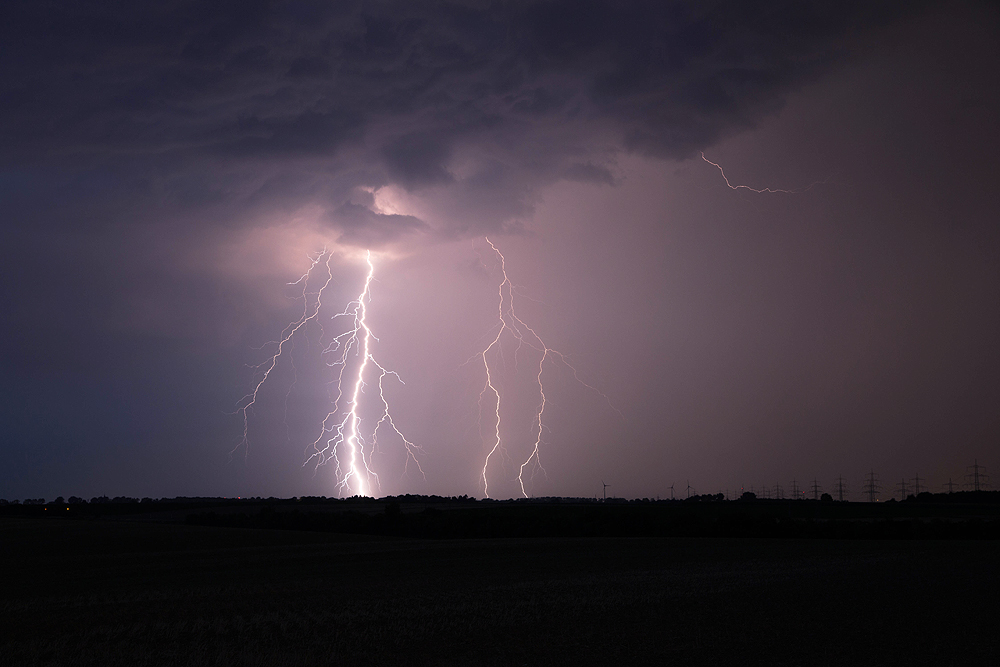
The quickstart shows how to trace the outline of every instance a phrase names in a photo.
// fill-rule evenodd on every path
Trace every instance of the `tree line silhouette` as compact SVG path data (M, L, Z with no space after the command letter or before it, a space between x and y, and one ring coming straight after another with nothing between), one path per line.
M341 499L320 497L280 498L196 498L148 499L97 497L89 502L56 500L48 503L0 503L0 517L27 516L79 520L113 519L124 515L213 527L316 531L420 538L569 537L763 537L865 539L1000 539L1000 493L983 490L934 494L926 491L899 501L876 503L835 502L830 497L821 500L765 499L746 491L736 500L726 500L725 493L693 495L685 499L549 498L506 500L480 500L466 496L454 497L406 495L379 499L360 497Z

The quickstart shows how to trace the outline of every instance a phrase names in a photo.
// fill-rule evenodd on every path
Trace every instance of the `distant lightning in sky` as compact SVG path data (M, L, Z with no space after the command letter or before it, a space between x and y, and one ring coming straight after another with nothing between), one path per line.
M484 494L489 498L489 472L494 458L509 459L502 428L502 413L503 393L499 387L496 377L504 363L502 346L505 335L516 342L515 355L515 366L518 351L524 346L532 350L538 355L536 379L539 399L534 414L534 442L526 459L519 465L517 479L523 497L529 497L526 485L539 472L547 474L541 462L540 453L546 428L544 418L548 401L543 376L547 365L561 364L571 371L575 380L585 387L604 398L612 409L621 417L621 412L614 407L606 395L580 379L576 369L562 352L549 347L535 330L529 326L517 315L514 305L515 288L507 273L505 256L488 237L484 239L498 259L501 278L497 291L498 307L497 313L496 334L485 348L472 358L481 358L485 380L479 395L480 427L482 433L482 414L492 405L491 425L490 434L487 444L488 449L481 473Z
M744 185L734 185L730 182L721 165L708 159L702 151L701 156L702 160L709 164L714 166L718 169L726 184L730 189L737 190L743 189L758 193L774 193L795 194L795 191L783 189L774 189L766 187L761 189L757 189Z
M338 490L341 495L370 495L379 488L379 477L373 469L372 457L378 450L378 432L387 427L401 440L406 453L404 476L412 465L424 475L417 455L423 450L404 436L394 421L384 389L384 379L391 375L402 384L399 375L380 364L372 352L373 343L378 341L369 326L367 319L375 268L371 252L367 251L365 257L368 269L361 293L331 319L349 321L346 331L333 337L321 352L334 374L329 383L331 406L322 422L320 432L311 445L312 452L304 463L314 461L317 468L333 461ZM262 363L254 367L256 381L252 391L241 401L244 426L241 446L248 450L249 417L262 388L292 340L311 321L320 326L322 344L326 334L319 317L325 291L332 281L332 253L325 249L311 260L311 265L299 279L289 284L302 286L303 311L301 316L284 328L280 338L264 345L274 346L274 353ZM364 417L365 391L374 375L377 392L378 416L373 419ZM313 292L309 286L318 267L323 267L319 279L323 285ZM365 421L376 421L373 428L365 429ZM348 387L345 406L345 372Z
M735 190L746 190L760 194L768 193L777 194L799 194L810 191L814 186L827 184L833 176L832 175L821 181L816 181L801 190L776 189L768 187L759 189L744 185L734 185L730 182L721 165L708 159L702 151L701 156L703 161L717 168L728 188Z

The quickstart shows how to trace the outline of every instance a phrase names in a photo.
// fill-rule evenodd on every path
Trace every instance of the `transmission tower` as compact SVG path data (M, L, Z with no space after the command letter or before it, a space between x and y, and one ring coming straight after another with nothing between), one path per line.
M900 495L900 499L901 501L906 499L908 491L908 488L905 477L897 486L896 490Z
M921 494L921 482L925 482L926 480L919 477L919 473L913 478L914 484L914 496Z
M950 477L948 481L945 485L941 485L948 488L948 493L950 494L954 492L954 488L956 485L952 480Z
M972 472L964 476L968 481L964 484L968 489L975 491L985 490L989 485L989 476L985 474L986 468L978 464L978 460L975 460L974 465L966 468Z
M783 490L781 486L781 485L776 483L775 488L775 498L778 499L784 499Z
M837 496L838 501L844 501L846 495L848 491L847 487L844 483L843 477L839 476L837 480L836 488Z
M819 500L821 489L820 484L819 486L818 481L815 477L812 482L812 486L811 486L813 494L813 500Z
M797 499L801 499L801 492L797 484L797 481L793 479L791 485L792 498Z
M867 496L869 502L876 502L881 488L876 474L872 470L866 477L863 484L863 491Z

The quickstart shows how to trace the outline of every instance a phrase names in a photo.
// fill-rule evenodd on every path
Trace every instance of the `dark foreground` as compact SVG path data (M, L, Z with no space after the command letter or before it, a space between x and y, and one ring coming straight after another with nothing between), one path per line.
M433 541L317 533L101 520L80 521L10 518L0 522L0 665L568 665L941 665L996 664L1000 651L994 619L1000 618L997 541L906 541L673 538L558 538Z

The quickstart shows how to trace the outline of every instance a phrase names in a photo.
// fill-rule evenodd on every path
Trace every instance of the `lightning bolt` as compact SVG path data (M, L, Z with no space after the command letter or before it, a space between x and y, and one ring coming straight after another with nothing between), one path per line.
M728 187L733 190L745 189L757 193L774 193L795 194L796 191L781 189L773 189L768 187L761 189L757 189L744 185L732 185L725 173L721 165L710 160L705 156L704 152L700 152L702 160L711 165L715 166L719 171Z
M377 361L372 351L373 343L379 341L368 325L367 318L375 267L370 249L366 254L367 274L360 294L330 319L346 318L349 323L346 331L333 337L321 352L327 366L335 370L330 385L331 406L322 422L319 435L311 444L312 452L303 464L315 462L316 469L330 462L334 463L338 491L341 495L352 492L357 495L369 495L379 487L379 479L372 466L372 457L378 450L378 432L387 427L400 439L406 452L404 475L408 474L411 464L424 476L418 456L424 450L404 436L393 419L385 393L384 380L389 375L404 384L397 372L387 369ZM311 266L300 278L288 285L302 285L303 313L299 318L286 326L278 340L267 343L261 347L276 346L272 355L255 368L253 390L240 401L244 425L242 440L234 451L240 447L249 448L249 418L261 389L297 334L303 333L307 323L315 321L321 328L320 342L327 337L319 317L325 291L332 281L332 253L325 250L311 259ZM380 413L373 429L365 435L363 411L366 377L376 373ZM343 407L345 374L352 357L360 359L349 382L349 401ZM326 275L319 290L309 291L309 284L319 265L324 266Z
M242 439L231 452L232 455L242 447L246 458L249 454L249 417L258 399L260 390L268 379L291 340L308 322L317 320L322 304L322 294L332 281L332 271L329 264L332 256L325 248L322 252L310 258L311 264L308 270L297 280L287 285L302 285L303 312L299 318L283 328L280 339L264 343L259 349L274 346L275 352L262 363L252 366L254 372L252 381L257 380L251 391L238 402L237 412L242 413L243 427ZM327 277L319 290L312 292L308 290L309 279L316 268L321 262L325 265Z
M388 370L378 362L371 352L372 341L378 341L367 324L367 308L371 298L370 288L374 277L374 266L370 251L366 251L368 271L361 293L333 318L348 318L351 322L346 332L334 337L324 351L324 355L332 355L333 359L327 366L339 368L335 379L336 393L332 408L323 420L320 434L313 443L313 453L305 463L315 459L317 467L332 460L335 464L338 489L342 494L351 490L353 484L356 495L368 495L380 485L378 475L372 470L371 457L377 451L378 431L386 424L402 441L406 454L404 475L409 471L410 461L424 475L417 456L423 450L405 437L397 427L390 413L390 407L384 393L384 378L390 374L403 383L397 372ZM377 384L382 413L369 437L370 445L366 452L366 440L362 432L362 419L359 410L365 386L365 375L370 363L378 372ZM343 397L343 377L352 351L361 358L354 375L353 386L346 411L341 410L340 403ZM343 450L344 461L338 451Z
M721 165L710 160L701 151L701 157L703 161L717 168L722 176L728 188L735 190L746 190L760 194L769 193L776 194L780 193L785 194L799 194L810 190L817 185L826 185L834 175L832 174L822 181L815 181L802 190L774 189L767 187L760 189L753 188L746 185L733 185L725 174Z
M482 361L485 381L479 395L480 425L484 409L484 400L489 396L489 401L494 407L492 418L493 428L481 474L485 497L489 497L489 472L491 461L496 454L503 459L509 459L502 435L501 405L504 398L493 377L497 374L496 363L503 365L502 341L505 335L516 342L515 355L515 370L518 352L525 346L539 354L536 377L539 399L533 420L535 440L528 457L519 466L517 479L523 496L527 498L526 479L530 482L539 471L548 476L540 460L540 452L543 442L543 435L547 428L544 423L544 414L548 403L543 376L547 365L560 364L569 369L578 383L604 398L612 409L622 418L622 414L604 393L579 378L577 370L562 352L548 346L538 333L518 316L514 307L515 288L507 273L504 255L488 237L483 237L498 260L502 279L498 286L498 320L494 327L496 334L485 348L466 362L478 358Z

